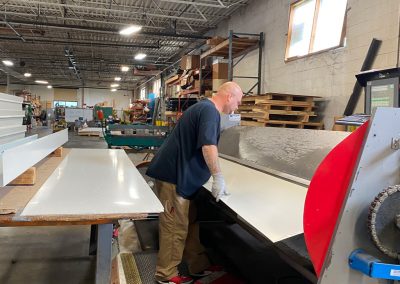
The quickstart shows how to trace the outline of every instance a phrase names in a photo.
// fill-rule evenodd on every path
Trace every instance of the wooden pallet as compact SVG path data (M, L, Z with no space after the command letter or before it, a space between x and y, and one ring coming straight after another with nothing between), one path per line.
M304 105L300 106L285 104L286 105L264 104L257 104L259 105L253 104L244 104L239 106L238 110L241 111L253 111L262 110L267 111L276 110L297 111L309 112L313 112L317 109L315 106L311 105Z
M322 130L324 129L324 125L323 122L306 122L308 123L304 123L303 128L306 129L311 129Z
M96 132L79 132L78 135L81 136L95 136L99 137L100 135L100 133Z
M316 115L310 115L306 113L302 112L281 113L259 112L242 112L241 114L241 118L244 119L250 119L255 120L259 122L278 121L304 122L308 122L310 117L310 116L314 116Z

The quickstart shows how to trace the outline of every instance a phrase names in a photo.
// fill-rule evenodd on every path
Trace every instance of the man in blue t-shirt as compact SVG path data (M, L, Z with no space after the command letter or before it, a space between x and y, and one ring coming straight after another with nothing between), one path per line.
M164 211L159 217L159 241L160 249L158 255L156 273L155 277L158 283L172 283L187 284L192 282L192 278L178 275L178 267L184 254L188 264L189 272L193 275L205 275L204 273L210 265L209 261L199 241L198 228L194 221L194 207L190 200L208 179L213 175L212 194L218 202L222 196L227 194L225 183L218 161L218 151L217 147L220 134L220 112L227 114L231 113L237 109L243 96L241 88L235 82L227 82L220 87L217 94L210 99L201 101L187 109L183 114L171 134L159 150L153 159L146 174L156 179L155 183L159 198L164 207Z

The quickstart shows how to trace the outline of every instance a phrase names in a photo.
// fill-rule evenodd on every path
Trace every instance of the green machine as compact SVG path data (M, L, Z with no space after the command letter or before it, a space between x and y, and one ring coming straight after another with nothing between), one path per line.
M113 146L127 146L134 149L140 150L148 148L159 148L167 137L170 131L169 127L165 126L158 126L142 124L131 124L127 125L115 124L108 124L103 130L104 137L110 149Z
M111 107L96 106L95 105L93 114L96 121L97 120L101 120L98 117L98 112L100 109L103 113L104 118L107 119L108 117L113 115L113 108Z

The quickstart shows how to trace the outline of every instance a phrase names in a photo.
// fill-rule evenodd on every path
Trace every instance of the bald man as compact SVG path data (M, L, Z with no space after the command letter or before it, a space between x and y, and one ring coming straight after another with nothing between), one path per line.
M183 256L187 262L190 274L196 276L205 276L212 270L207 256L199 241L198 232L198 226L195 222L195 212L194 205L191 201L202 186L213 175L212 195L218 200L227 193L225 183L218 161L218 144L220 133L220 113L230 114L237 109L241 101L243 94L239 85L233 82L228 82L223 84L211 99L203 100L188 108L183 114L171 134L159 150L153 159L146 174L156 179L155 183L159 198L164 207L164 212L160 214L159 223L159 249L155 279L159 283L172 283L187 284L193 281L191 277L179 275L178 268Z

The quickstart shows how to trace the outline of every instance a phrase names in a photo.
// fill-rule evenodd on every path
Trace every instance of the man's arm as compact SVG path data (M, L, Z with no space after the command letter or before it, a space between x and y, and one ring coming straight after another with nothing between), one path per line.
M212 194L216 199L217 203L221 197L228 194L226 188L225 183L219 164L218 155L218 151L217 146L213 145L203 145L202 148L203 156L210 171L213 177L212 190Z
M218 159L218 151L217 146L213 145L204 145L203 147L202 145L202 150L203 156L207 165L209 169L211 174L213 175L218 173L221 172Z

